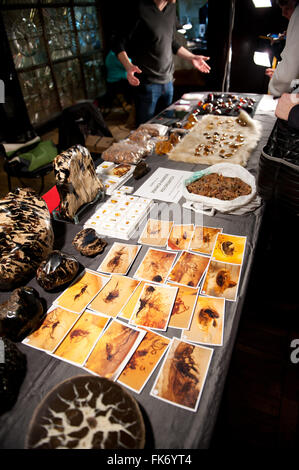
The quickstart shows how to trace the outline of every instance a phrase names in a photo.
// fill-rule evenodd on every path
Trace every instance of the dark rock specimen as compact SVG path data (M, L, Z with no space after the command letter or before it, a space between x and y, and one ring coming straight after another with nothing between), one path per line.
M46 396L37 409L31 422L26 440L26 448L49 449L143 449L145 442L145 428L143 418L136 400L120 385L105 378L86 375L71 378L59 384Z
M147 174L150 170L150 168L144 160L141 160L136 166L136 167L134 170L133 175L134 179L138 180L139 179Z
M15 344L5 338L0 338L0 349L2 357L0 363L0 415L10 410L16 402L20 388L26 373L26 356L19 350Z
M38 293L35 289L28 287L22 287L14 290L8 300L0 305L0 337L5 337L15 342L20 342L27 336L40 327L45 315L44 314L44 307Z
M104 188L102 183L95 171L94 163L88 149L80 145L76 145L56 156L53 163L57 189L60 197L60 203L59 214L60 218L71 222L75 221L74 217L82 206L95 200L100 194L104 194Z
M86 228L77 233L72 242L74 246L82 255L87 256L93 256L102 252L107 245L106 241L98 237L94 229L90 228Z
M74 279L79 269L79 264L75 257L61 252L56 250L50 254L46 260L41 263L37 270L36 277L38 282L45 290L49 291L54 289L65 284Z
M21 284L26 282L29 277L34 274L39 265L48 255L52 251L54 238L49 211L47 206L44 200L36 195L34 191L29 188L20 188L12 192L8 193L4 199L0 200L0 290L10 290Z

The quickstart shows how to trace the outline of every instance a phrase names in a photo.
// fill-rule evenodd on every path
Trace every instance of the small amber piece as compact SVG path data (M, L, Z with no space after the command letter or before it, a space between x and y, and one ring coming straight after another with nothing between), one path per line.
M164 141L160 141L156 143L155 152L155 153L159 155L163 155L169 153L173 148L173 144L168 140Z

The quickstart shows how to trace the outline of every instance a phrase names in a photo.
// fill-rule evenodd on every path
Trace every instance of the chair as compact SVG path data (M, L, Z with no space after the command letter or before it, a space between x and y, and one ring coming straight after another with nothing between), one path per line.
M59 138L58 147L59 153L66 150L74 145L85 145L85 140L88 135L92 135L104 137L113 137L99 109L90 101L81 101L63 110L60 117L59 124Z
M24 178L37 179L41 179L41 186L39 192L39 196L43 192L45 184L44 178L48 174L53 171L53 160L57 154L57 149L51 141L40 141L27 145L23 146L14 151L7 151L5 144L0 144L0 153L4 159L4 163L3 167L5 172L7 173L8 187L10 192L12 189L11 177L15 177L19 179L22 185L25 186L25 183L21 180Z

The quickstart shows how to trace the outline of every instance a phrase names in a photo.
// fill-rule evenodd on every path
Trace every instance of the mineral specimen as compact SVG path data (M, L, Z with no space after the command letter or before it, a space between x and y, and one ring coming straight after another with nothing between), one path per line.
M38 197L34 191L29 188L19 188L13 192L9 192L0 202L0 290L10 290L24 282L33 274L39 265L48 255L52 251L54 238L49 211L45 202L42 198Z
M136 166L136 167L133 173L133 177L137 180L146 175L150 170L150 168L144 160L141 160Z
M3 362L0 360L0 415L10 410L16 402L20 388L26 373L26 357L17 347L14 343L5 338L0 338L0 343L1 353L3 353Z
M74 279L79 269L79 264L77 260L72 256L61 252L56 250L50 254L46 260L41 263L37 270L36 277L38 282L45 290L49 291L54 289L65 284Z
M40 449L143 449L145 442L145 428L141 412L134 398L118 384L107 379L88 375L75 377L68 379L57 386L49 393L39 406L30 425L27 437L26 447Z
M93 256L102 252L106 246L107 242L101 238L98 237L94 229L86 228L77 233L72 242L73 246L84 256Z
M28 287L21 287L14 290L8 300L0 305L0 337L4 337L15 342L20 342L40 326L44 318L44 307L38 293L35 289Z
M61 219L73 222L78 211L82 206L95 200L100 194L104 194L104 188L102 183L95 171L95 167L91 156L88 150L84 147L80 145L76 145L56 156L54 160L54 172L56 180L56 184L60 199L59 216Z

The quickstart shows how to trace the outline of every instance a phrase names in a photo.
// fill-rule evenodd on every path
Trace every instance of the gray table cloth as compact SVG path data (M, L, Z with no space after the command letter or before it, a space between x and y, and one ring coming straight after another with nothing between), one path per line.
M223 346L215 348L197 412L190 411L168 404L149 395L161 363L152 375L141 394L130 393L137 399L144 416L147 432L146 448L165 449L201 449L208 448L214 428L233 349L254 257L264 210L263 204L253 212L241 216L217 213L214 217L204 215L202 221L204 225L215 227L223 227L223 232L247 237L246 248L238 293L237 302L226 302ZM0 417L0 449L22 449L29 424L36 406L54 386L67 378L88 373L81 369L23 344L19 344L19 349L27 355L27 374L21 387L17 402L13 409ZM82 257L71 244L75 235L81 228L94 209L90 208L77 225L60 222L54 222L55 238L55 248L74 255L83 266L96 270L111 245L117 239L109 239L109 244L104 253L93 258ZM266 143L275 121L274 112L256 114L254 118L262 122L262 136L246 167L253 175L257 174L258 161L263 147ZM189 171L196 171L207 166L168 161L167 157L152 155L146 159L152 170L146 177L136 182L132 177L126 184L139 188L150 175L160 166ZM58 295L45 292L34 279L28 283L38 290L40 294L47 302L48 308ZM132 276L147 250L147 246L143 246L127 275ZM168 328L166 335L180 337L180 331ZM6 292L1 294L0 299L1 303L10 295ZM127 243L136 243L137 239L132 239Z

